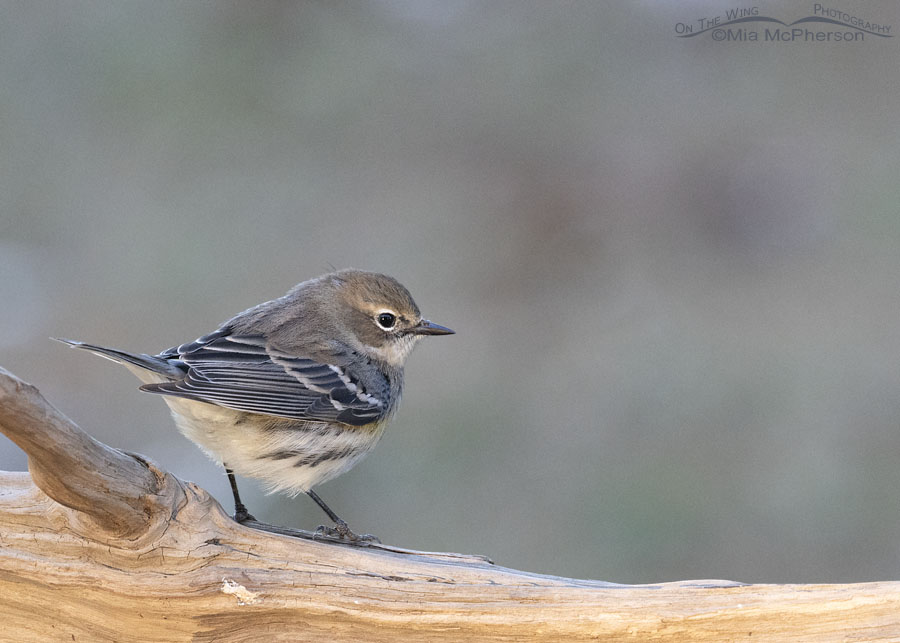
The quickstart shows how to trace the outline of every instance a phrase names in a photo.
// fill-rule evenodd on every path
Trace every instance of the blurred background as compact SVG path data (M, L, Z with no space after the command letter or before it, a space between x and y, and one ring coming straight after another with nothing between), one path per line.
M370 2L27 2L3 4L0 37L0 364L39 387L54 404L102 442L142 454L212 492L231 511L230 493L222 471L177 432L161 399L137 391L137 381L121 367L47 340L57 335L150 353L200 336L241 310L284 293L292 284L336 268L355 267L390 273L410 288L425 315L459 334L422 343L409 362L404 405L377 450L354 470L318 490L353 527L404 547L488 554L499 564L539 572L631 583L717 577L752 582L849 582L900 578L900 39L871 37L852 43L715 42L709 35L679 40L674 27L734 8L725 2L478 2L466 0L379 0ZM313 529L326 518L309 499L265 496L253 481L242 481L246 503L260 519ZM900 8L893 2L843 2L839 9L900 30ZM789 22L806 16L811 6L759 3L760 13ZM26 458L12 443L0 437L0 469L23 470Z

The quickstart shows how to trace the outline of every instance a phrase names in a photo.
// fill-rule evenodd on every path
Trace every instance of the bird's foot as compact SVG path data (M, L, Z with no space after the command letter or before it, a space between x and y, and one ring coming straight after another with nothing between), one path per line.
M235 506L235 512L233 516L234 520L239 523L243 523L247 521L256 521L256 519L253 515L249 513L246 507L242 504Z
M355 534L349 527L345 521L339 519L334 527L329 527L321 524L316 530L315 535L318 537L325 537L334 538L347 543L360 545L375 544L381 544L380 539L373 535L369 534Z

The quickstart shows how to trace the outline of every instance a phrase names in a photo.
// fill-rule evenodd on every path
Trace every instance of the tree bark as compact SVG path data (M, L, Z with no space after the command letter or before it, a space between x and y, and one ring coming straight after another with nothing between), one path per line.
M611 641L795 641L900 641L900 582L837 585L748 585L716 579L635 586L541 575L495 566L481 556L418 552L383 544L364 548L311 539L306 532L269 533L235 523L206 491L167 473L143 457L113 449L91 438L46 402L36 389L0 368L0 429L29 455L29 473L0 473L0 639L12 641L522 641L598 640Z

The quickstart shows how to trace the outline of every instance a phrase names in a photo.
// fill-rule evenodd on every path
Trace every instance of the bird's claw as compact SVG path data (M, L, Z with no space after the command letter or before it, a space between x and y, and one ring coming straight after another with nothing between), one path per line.
M339 521L334 528L323 525L320 525L315 532L315 537L323 537L332 538L352 544L381 544L380 539L373 535L369 534L357 534L352 531L344 521Z
M256 521L256 519L253 515L248 512L246 508L242 506L243 507L237 508L233 516L234 520L239 523L243 523L249 521Z

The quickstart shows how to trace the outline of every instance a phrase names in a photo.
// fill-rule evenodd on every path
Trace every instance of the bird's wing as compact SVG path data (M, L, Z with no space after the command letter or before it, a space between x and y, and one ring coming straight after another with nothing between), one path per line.
M141 390L206 402L237 410L303 420L335 422L359 426L383 419L388 406L390 390L386 379L378 391L368 391L349 365L330 364L280 351L260 336L230 336L227 330L219 330L197 340L163 352L159 356L187 370L185 377L181 380L141 386Z

